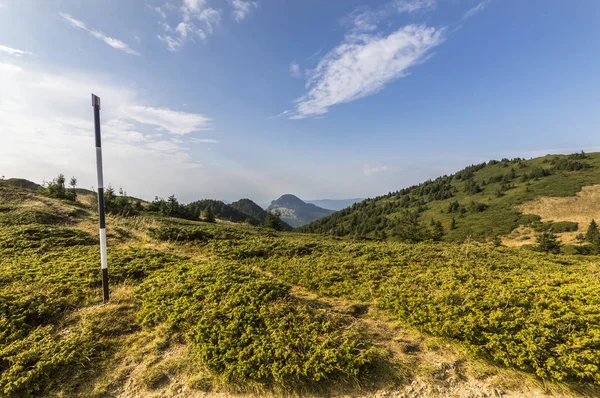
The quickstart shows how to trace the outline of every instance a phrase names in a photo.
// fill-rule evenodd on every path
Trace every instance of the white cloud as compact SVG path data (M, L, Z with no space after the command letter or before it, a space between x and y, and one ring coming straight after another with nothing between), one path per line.
M306 87L309 92L296 100L295 112L290 116L293 120L326 114L331 106L356 100L380 91L390 82L406 75L409 68L425 60L430 50L443 41L443 30L421 25L408 25L386 36L371 34L349 34L341 44L323 57L315 69L310 72Z
M219 141L214 139L204 139L194 138L190 138L190 141L193 143L210 143L215 144L219 143Z
M181 38L185 40L187 37L189 31L190 33L191 29L191 25L188 23L180 22L178 26L177 26L175 30L180 34Z
M301 78L302 76L301 70L299 65L296 61L292 61L289 68L291 76L295 78Z
M286 110L276 115L270 116L266 119L274 119L289 115L293 114L291 110Z
M160 6L153 7L153 6L148 5L149 8L156 12L157 12L164 20L167 16L165 12Z
M176 111L166 108L158 108L134 105L126 108L124 114L130 118L144 124L155 125L173 134L182 135L201 130L206 130L210 129L210 125L211 119L201 114L194 114Z
M178 10L182 19L174 30L171 26L159 20L159 24L167 34L163 35L157 35L158 39L166 43L169 51L178 51L185 43L188 40L194 41L194 33L204 41L209 34L213 33L215 27L220 23L221 17L220 11L210 8L204 8L205 0L184 0L181 6ZM163 8L173 9L173 7L165 5Z
M203 10L197 15L197 19L204 22L206 25L206 29L209 33L213 34L213 26L219 24L221 19L220 12L211 8L208 8Z
M158 22L165 32L170 34L158 35L159 40L165 42L169 51L176 51L182 48L187 40L193 41L196 36L205 41L208 36L213 34L215 30L221 23L223 10L206 6L206 0L182 0L180 7L174 7L168 2L159 9L161 17L166 18L165 10L176 11L181 19L174 31L168 24L161 21ZM233 10L234 19L239 22L247 16L251 9L258 6L257 2L253 1L237 0L229 0ZM195 35L190 34L194 31Z
M205 0L184 0L183 3L185 8L189 10L191 12L199 12L204 5L205 4Z
M394 5L399 13L413 13L419 11L424 11L434 9L436 6L436 0L397 0Z
M182 42L168 35L164 35L164 36L159 35L157 36L159 40L165 42L167 45L168 50L173 52L178 50L182 46Z
M1 45L0 46L0 53L4 53L15 56L29 55L33 55L33 53L13 48Z
M410 14L421 12L430 11L436 8L436 0L392 0L378 7L374 8L367 6L358 7L349 14L341 19L343 25L349 26L351 34L357 34L376 31L380 22L389 20L392 17L405 13Z
M106 36L103 32L96 30L92 30L87 27L85 23L74 18L70 14L59 12L58 14L66 21L74 27L82 29L86 31L91 35L96 38L103 41L110 46L114 48L125 52L126 53L134 55L140 55L140 53L130 48L129 45L118 39L112 37Z
M253 1L236 0L232 0L233 14L234 19L239 22L246 18L251 9L258 7L257 2Z
M24 67L0 62L0 86L2 90L0 101L0 159L0 169L3 175L28 178L38 182L51 179L61 172L78 177L82 187L88 188L95 184L95 164L93 118L90 93L94 92L102 98L101 120L104 155L105 181L116 186L123 186L132 194L147 198L178 192L190 199L195 195L192 189L185 188L192 179L202 181L202 186L209 186L212 179L192 157L189 151L179 138L183 134L207 128L208 118L200 114L186 113L160 107L150 107L140 103L140 96L134 89L124 87L109 80L99 80L96 76L74 72L54 73L45 68ZM163 132L159 138L156 133L156 126ZM219 189L215 182L210 189Z
M160 20L158 23L162 28L164 31L165 32L173 32L173 30L170 25L164 22L160 22Z
M470 9L464 14L461 20L464 21L471 18L472 17L484 9L489 1L483 1Z

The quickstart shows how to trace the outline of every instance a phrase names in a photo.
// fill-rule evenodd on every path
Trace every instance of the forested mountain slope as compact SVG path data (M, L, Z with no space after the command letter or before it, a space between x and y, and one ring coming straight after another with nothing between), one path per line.
M233 202L229 205L240 212L247 215L252 220L259 220L260 225L264 225L267 221L269 215L268 212L261 207L250 199L245 198L237 201ZM281 226L283 230L291 230L292 227L280 219Z
M413 241L437 239L443 231L441 239L448 241L462 241L473 239L482 241L509 234L520 226L530 228L536 231L553 228L549 222L541 223L540 215L523 213L520 205L541 197L573 197L585 186L600 184L600 153L577 153L570 155L551 155L528 160L518 158L487 162L470 166L452 175L448 175L359 203L302 227L298 231L320 233L338 236L346 236ZM586 225L562 225L553 226L559 231L577 229L585 231ZM592 218L590 213L587 222Z

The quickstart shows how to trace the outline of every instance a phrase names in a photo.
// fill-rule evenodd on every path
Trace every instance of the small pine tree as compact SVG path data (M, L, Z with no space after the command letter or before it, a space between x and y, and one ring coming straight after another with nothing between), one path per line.
M444 229L442 223L439 221L432 223L431 233L431 237L433 241L440 241L443 239L444 233Z
M280 214L277 210L272 212L267 212L267 214L265 222L265 226L272 229L279 231L283 230L283 226L280 218Z
M67 199L74 201L76 200L77 196L76 188L77 184L77 179L73 176L72 176L69 183L70 188L68 192L66 194Z
M451 230L455 230L457 228L457 224L455 218L453 217L451 221L450 228Z
M586 240L594 245L598 243L599 240L600 242L600 233L598 229L598 225L594 219L593 218L587 230L586 235Z
M207 222L214 223L215 221L215 216L213 211L212 206L208 206L204 212L204 220Z
M583 233L579 233L578 235L577 233L576 239L580 246L581 246L585 243L586 239L586 237Z
M549 232L545 232L540 234L536 239L538 245L537 250L548 253L558 254L562 245L558 238L555 234Z
M65 191L66 193L65 184L65 177L61 172L57 177L47 184L45 190L45 194L50 197L61 199L66 199Z
M175 195L172 195L168 197L168 198L164 208L162 211L163 215L176 217L179 214L180 210L180 205Z
M497 234L493 239L492 243L494 247L498 247L502 246L502 242L500 237Z

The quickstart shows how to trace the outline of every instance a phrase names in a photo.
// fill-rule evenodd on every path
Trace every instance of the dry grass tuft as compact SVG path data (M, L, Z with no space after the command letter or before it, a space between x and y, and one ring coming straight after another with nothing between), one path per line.
M525 214L535 214L540 216L543 221L568 221L579 222L579 231L585 231L592 219L600 220L600 185L585 186L575 197L542 197L533 201L527 202L520 206L520 211Z

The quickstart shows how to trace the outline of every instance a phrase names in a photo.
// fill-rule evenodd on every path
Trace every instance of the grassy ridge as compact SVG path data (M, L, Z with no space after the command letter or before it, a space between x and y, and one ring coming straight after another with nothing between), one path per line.
M510 160L492 161L468 167L450 176L443 176L431 181L359 203L302 227L298 231L334 235L399 240L401 235L401 221L407 211L419 215L422 224L440 221L445 229L445 241L460 242L470 239L484 241L499 235L506 235L520 225L529 225L533 222L539 221L539 217L520 214L518 205L540 196L558 197L573 196L584 186L600 184L600 153L555 155L527 160L518 158ZM459 205L452 209L454 201Z

